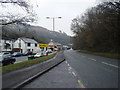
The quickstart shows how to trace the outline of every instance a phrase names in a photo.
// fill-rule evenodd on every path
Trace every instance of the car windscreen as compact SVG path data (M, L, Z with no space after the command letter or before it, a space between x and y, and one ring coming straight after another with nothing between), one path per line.
M17 52L16 52L12 54L17 54Z
M41 53L37 53L36 55L41 55Z

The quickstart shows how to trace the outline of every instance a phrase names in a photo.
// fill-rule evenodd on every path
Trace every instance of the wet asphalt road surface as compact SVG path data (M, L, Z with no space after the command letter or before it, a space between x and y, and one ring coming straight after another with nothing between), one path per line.
M80 86L77 80L79 79L73 75L72 72L74 72L71 67L67 65L66 61L63 62L51 70L40 77L36 79L27 85L22 88L80 88Z
M88 54L82 53L72 50L67 50L69 51L65 51L64 54L66 58L66 61L57 66L48 72L36 79L35 80L24 87L22 88L118 88L119 83L118 80L119 80L118 76L119 76L118 72L120 68L118 65L118 60L116 59L112 59L104 57Z
M71 50L67 51L64 52L64 53L66 57L66 59L72 68L74 68L79 77L79 80L80 78L82 84L87 88L118 88L119 83L118 79L119 81L120 78L118 78L119 74L118 73L120 69L120 67L118 63L118 60L116 59L112 59L104 57L88 54L78 52Z

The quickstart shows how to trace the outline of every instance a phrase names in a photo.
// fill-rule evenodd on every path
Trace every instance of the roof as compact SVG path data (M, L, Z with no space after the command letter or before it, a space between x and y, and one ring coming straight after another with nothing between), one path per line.
M22 38L24 37L20 38L18 39L20 39L27 43L39 43L33 39L27 38Z
M49 45L60 45L62 44L55 42L51 41L50 40Z

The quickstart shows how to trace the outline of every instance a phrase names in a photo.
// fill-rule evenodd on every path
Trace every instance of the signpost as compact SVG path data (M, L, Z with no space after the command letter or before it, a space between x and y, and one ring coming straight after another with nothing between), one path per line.
M40 43L39 44L38 43L39 47L48 47L48 44L44 44Z

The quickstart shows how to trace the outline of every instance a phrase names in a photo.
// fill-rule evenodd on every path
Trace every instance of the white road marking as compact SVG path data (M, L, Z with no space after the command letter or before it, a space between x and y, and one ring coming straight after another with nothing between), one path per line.
M83 54L82 57L85 57Z
M77 76L75 72L72 72L72 74L76 77Z
M69 67L68 70L71 70L73 68Z
M67 63L67 61L64 62Z
M78 84L79 82L80 88L86 88L81 82L80 80L77 80Z
M104 62L101 63L105 64L116 68L120 68L120 67L119 67L115 65Z
M66 65L71 66L69 64Z
M74 72L73 71L71 66L66 62L66 63L68 66L68 73L72 73L73 76L77 77L76 73ZM80 80L77 80L77 81L80 86L80 88L86 88Z
M96 61L96 60L92 58L87 58L94 61Z

